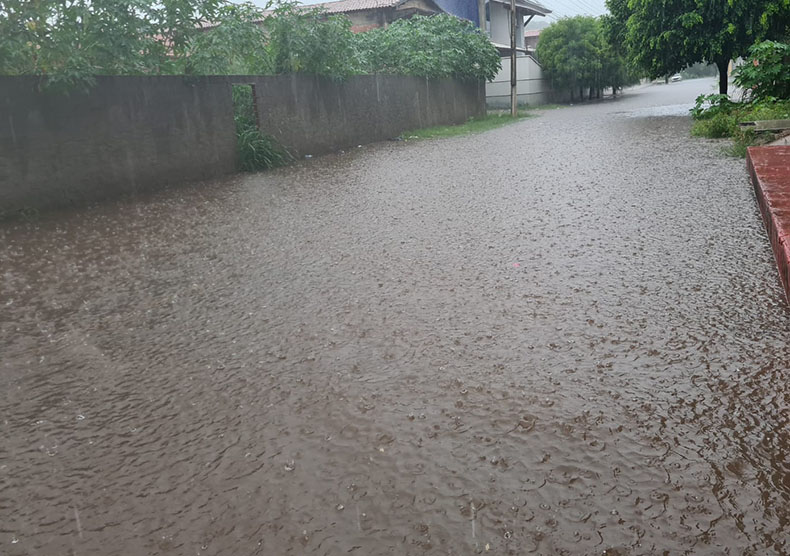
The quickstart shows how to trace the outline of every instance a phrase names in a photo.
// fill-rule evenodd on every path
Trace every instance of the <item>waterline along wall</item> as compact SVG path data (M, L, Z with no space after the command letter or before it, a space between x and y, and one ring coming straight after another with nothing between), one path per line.
M0 217L29 208L39 209L87 202L198 180L215 178L235 171L237 157L231 85L250 84L254 87L260 130L274 137L294 155L319 154L397 136L405 130L435 125L459 123L485 112L485 85L402 76L355 76L341 82L305 75L281 76L208 76L99 77L90 92L57 93L40 91L37 78L0 76Z

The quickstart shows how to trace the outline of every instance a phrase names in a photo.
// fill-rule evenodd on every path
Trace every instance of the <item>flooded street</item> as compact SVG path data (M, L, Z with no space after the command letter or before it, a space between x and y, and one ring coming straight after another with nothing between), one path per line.
M0 226L0 553L4 555L156 555L669 554L790 554L790 315L742 159L725 157L722 142L690 137L687 112L697 94L713 92L713 79L634 89L620 100L539 112L537 116L485 134L424 142L386 142L265 172Z

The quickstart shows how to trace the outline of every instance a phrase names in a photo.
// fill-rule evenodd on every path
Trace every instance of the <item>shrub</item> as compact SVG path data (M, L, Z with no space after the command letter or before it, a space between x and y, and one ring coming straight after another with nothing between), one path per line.
M430 16L416 16L409 19L399 19L388 26L357 35L356 40L362 70L366 73L384 73L409 75L431 78L453 77L469 81L485 80L492 81L501 66L500 57L495 47L471 22L444 14Z
M749 61L735 69L735 83L749 94L751 99L756 101L767 100L771 98L790 99L790 72L787 68L790 64L790 45L772 41L763 41L751 47L749 51Z
M748 102L736 103L729 101L725 95L703 95L697 98L697 104L692 111L695 121L691 131L692 135L713 138L732 137L734 146L728 152L735 156L745 156L746 147L759 143L774 136L769 133L758 133L750 128L741 128L738 124L743 122L790 118L790 100L780 101L769 99L757 102Z
M711 117L703 119L697 120L693 126L691 131L692 135L713 138L718 138L731 137L738 128L737 121L735 117L729 114L720 113Z
M722 94L711 94L707 95L699 95L696 99L695 106L690 110L692 117L696 120L710 119L720 114L729 114L739 105L729 100L729 96Z
M268 48L275 73L307 73L341 79L359 72L359 64L350 20L346 16L333 15L329 17L322 8L305 9L296 2L288 0L278 4L277 7L264 22L269 35L269 43Z
M199 75L246 75L269 74L273 72L273 66L267 47L267 40L265 31L259 23L261 16L260 10L252 4L226 4L219 9L214 23L214 27L199 33L190 40L183 61L184 73Z

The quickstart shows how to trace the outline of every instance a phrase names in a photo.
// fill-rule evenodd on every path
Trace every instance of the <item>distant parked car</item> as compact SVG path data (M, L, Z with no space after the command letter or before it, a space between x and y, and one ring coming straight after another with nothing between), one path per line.
M676 82L682 80L682 78L681 74L675 74L670 77L670 81L672 82Z

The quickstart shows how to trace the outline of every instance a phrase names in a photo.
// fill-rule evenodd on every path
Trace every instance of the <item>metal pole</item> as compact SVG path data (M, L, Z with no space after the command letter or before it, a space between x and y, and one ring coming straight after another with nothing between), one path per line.
M478 0L477 5L478 3L478 7L479 27L483 34L487 35L486 27L485 0Z
M511 117L516 118L518 114L517 101L517 84L516 61L516 4L515 0L511 0L510 35L510 44L511 52L510 56L511 74Z

